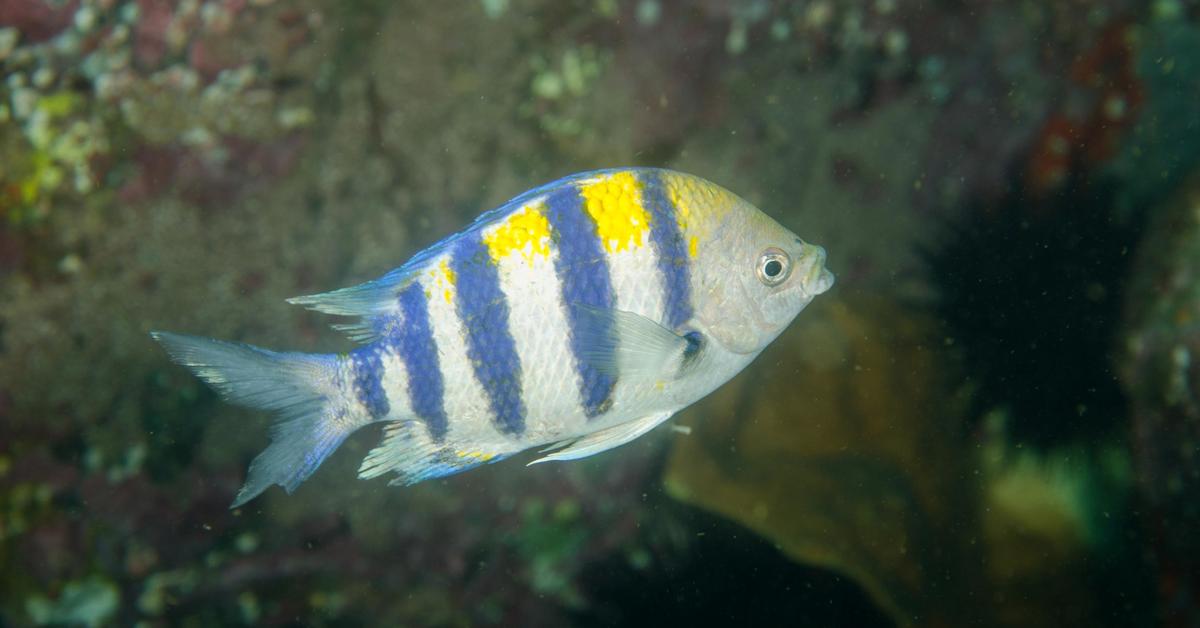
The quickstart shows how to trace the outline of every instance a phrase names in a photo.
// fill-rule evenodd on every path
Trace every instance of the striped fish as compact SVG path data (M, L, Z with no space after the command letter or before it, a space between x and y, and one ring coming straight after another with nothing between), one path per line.
M362 344L348 353L332 355L275 352L246 345L162 332L151 333L172 356L233 403L279 412L271 443L251 464L247 481L232 504L237 508L275 483L292 492L354 431L370 423L385 422L384 439L362 462L359 478L393 474L392 484L410 484L495 462L532 447L544 447L536 462L579 459L631 441L714 390L748 365L814 297L833 286L822 247L806 243L741 198L703 179L663 169L616 169L575 174L520 195L378 279L353 287L288 300L320 312L355 318L337 327Z

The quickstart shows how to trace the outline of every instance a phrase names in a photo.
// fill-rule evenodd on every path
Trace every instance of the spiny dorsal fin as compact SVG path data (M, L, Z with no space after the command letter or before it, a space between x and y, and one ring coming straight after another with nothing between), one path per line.
M357 321L331 324L332 328L345 334L353 341L364 344L380 339L380 321L383 317L395 315L390 310L396 307L396 295L403 286L384 285L381 279L351 287L325 293L288 298L287 303L304 306L309 309L329 314L360 317Z
M450 250L454 242L465 235L504 218L513 210L521 207L556 188L621 170L611 169L579 173L562 178L527 191L499 206L480 215L463 230L443 239L412 257L408 262L379 278L353 286L327 292L290 298L286 302L327 314L363 317L360 322L335 324L334 328L344 332L357 342L368 342L376 339L380 336L376 330L378 317L392 311L398 294L428 266L428 262L443 252Z
M397 295L415 279L419 272L443 247L439 244L416 255L404 265L391 271L380 278L357 285L328 292L289 298L286 302L328 314L360 317L359 321L333 324L333 328L346 334L356 342L365 343L377 340L380 336L381 319L393 314L397 306Z

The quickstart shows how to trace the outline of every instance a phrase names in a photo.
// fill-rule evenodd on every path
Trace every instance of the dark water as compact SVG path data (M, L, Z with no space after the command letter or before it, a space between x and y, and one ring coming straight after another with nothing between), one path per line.
M235 0L0 0L0 509L0 625L441 625L1177 626L1200 626L1200 375L1193 358L1200 341L1200 4L1192 0L1079 0L1074 2L490 0L455 3ZM275 487L243 508L228 509L252 459L268 442L268 416L228 405L163 354L147 333L162 328L286 349L340 353L352 346L321 317L282 300L375 278L512 195L575 171L625 165L661 166L700 175L736 192L827 252L838 285L816 299L748 371L671 422L692 428L688 436L663 427L622 448L576 463L524 467L530 455L406 489L353 478L380 430L358 432L292 496Z

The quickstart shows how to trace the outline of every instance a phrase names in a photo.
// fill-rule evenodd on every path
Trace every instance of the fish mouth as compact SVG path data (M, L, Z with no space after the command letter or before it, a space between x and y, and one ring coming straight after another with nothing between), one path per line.
M804 259L808 260L808 269L802 276L802 285L804 290L811 298L828 291L835 284L835 276L825 267L826 255L825 249L818 245L805 243Z
M835 282L835 276L827 269L821 267L815 276L811 276L807 282L809 294L814 296L822 294L832 288Z

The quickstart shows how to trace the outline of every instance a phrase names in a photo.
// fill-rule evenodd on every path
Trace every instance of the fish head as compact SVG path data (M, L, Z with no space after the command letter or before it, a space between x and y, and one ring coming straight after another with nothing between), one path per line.
M731 194L727 207L716 213L722 217L711 230L708 245L699 260L700 274L697 314L698 324L728 350L740 354L756 354L773 341L816 296L829 290L834 285L834 275L825 267L826 253L822 247L805 241L751 204Z

